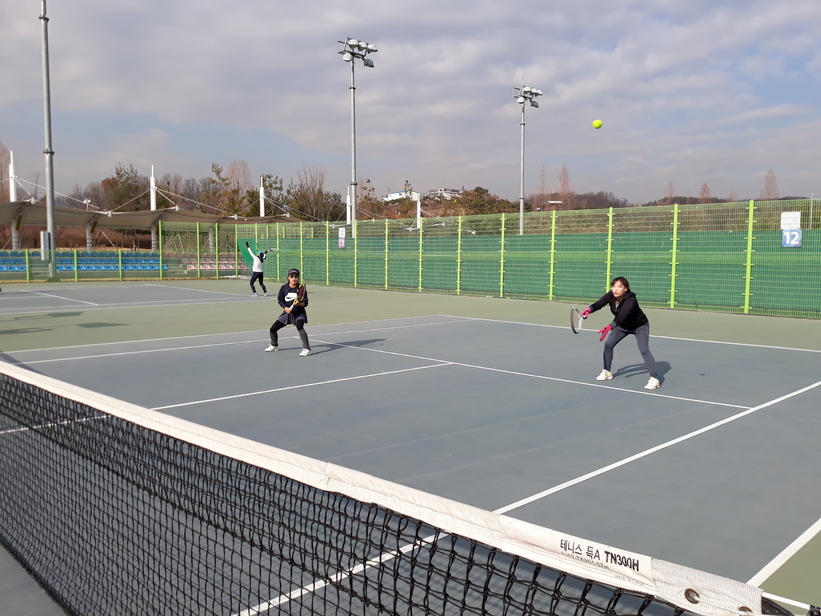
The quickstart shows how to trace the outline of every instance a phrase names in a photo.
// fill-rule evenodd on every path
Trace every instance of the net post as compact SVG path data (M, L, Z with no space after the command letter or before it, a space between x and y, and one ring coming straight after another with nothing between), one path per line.
M555 209L551 213L551 228L550 251L549 287L548 292L548 298L551 302L554 298L554 285L555 263L556 227L556 223L557 213Z
M605 288L609 288L609 282L611 279L612 273L611 269L612 263L612 253L613 231L613 214L614 210L611 206L608 211L607 237L606 260L606 281Z
M500 251L500 265L499 269L500 277L500 286L499 297L504 297L504 290L505 258L505 241L506 219L506 214L502 212L501 217Z
M463 221L463 216L459 214L458 221L457 250L456 259L456 294L461 295L461 285L462 263L462 243Z
M749 314L750 310L751 287L752 275L752 269L753 265L752 260L753 247L754 215L755 207L754 200L750 200L748 206L747 242L746 251L745 276L744 302L743 309L744 314Z
M670 276L671 280L670 287L670 295L669 306L671 309L675 308L676 276L677 277L678 238L679 220L679 205L675 202L673 210L673 220L672 224L673 228L672 246L671 253L671 271Z

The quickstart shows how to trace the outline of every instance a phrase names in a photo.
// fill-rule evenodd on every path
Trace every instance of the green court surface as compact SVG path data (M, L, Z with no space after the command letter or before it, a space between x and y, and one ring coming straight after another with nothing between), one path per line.
M300 343L293 328L282 329L279 353L265 353L269 326L280 313L275 296L280 283L268 282L269 297L251 297L246 280L112 283L61 283L4 286L0 299L0 349L4 359L58 379L158 411L571 534L760 586L767 592L803 603L821 604L821 537L821 477L817 471L817 444L821 421L821 321L647 309L651 324L651 348L658 363L662 388L645 392L647 375L631 336L616 348L613 382L594 381L601 368L601 345L595 331L611 320L602 312L594 314L581 335L570 333L567 304L534 301L377 291L309 285L311 357L298 358ZM13 596L40 602L42 591L21 581ZM0 567L7 579L20 574L4 552Z

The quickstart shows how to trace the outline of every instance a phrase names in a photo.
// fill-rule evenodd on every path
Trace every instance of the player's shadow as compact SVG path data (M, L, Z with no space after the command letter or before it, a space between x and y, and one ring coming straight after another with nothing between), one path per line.
M636 376L647 376L647 370L645 364L643 363L633 364L621 367L612 373L614 377L630 378ZM666 374L672 369L669 363L664 361L656 361L656 370L659 376L659 380L663 382Z
M353 347L357 348L376 345L385 342L386 339L368 339L364 340L345 341L337 344L331 343L324 343L312 344L312 355L315 355L329 352L343 350L346 348Z

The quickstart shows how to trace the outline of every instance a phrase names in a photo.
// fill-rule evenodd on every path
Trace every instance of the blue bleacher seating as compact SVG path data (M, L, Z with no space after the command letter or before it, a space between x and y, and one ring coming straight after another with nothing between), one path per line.
M7 272L8 270L8 266L4 265L0 265L0 272Z

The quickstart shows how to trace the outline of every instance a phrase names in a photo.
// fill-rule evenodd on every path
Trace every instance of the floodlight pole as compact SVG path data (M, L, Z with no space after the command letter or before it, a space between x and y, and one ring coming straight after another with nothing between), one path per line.
M48 267L48 281L59 281L56 274L56 261L54 253L55 245L54 187L53 168L53 158L50 101L49 59L48 50L48 18L46 12L46 0L41 0L41 14L39 18L42 24L42 54L43 76L44 110L44 122L45 144L44 150L45 158L46 192L47 234L46 238L47 244L42 247L43 251L47 253Z
M357 218L357 192L356 157L356 133L355 110L355 63L352 59L350 63L351 67L350 102L351 118L351 180L349 189L350 199L350 210L348 223L353 225Z
M523 101L521 105L521 116L520 159L520 189L519 208L520 212L519 225L519 235L524 235L524 203L525 199L524 194L524 171L525 149L525 105Z
M524 170L525 148L525 103L529 102L532 107L538 108L538 104L534 99L542 94L542 91L531 87L522 86L521 88L514 88L514 97L521 106L521 142L520 159L520 191L519 208L520 212L519 225L519 235L524 235Z
M376 46L347 36L346 41L337 41L342 46L338 51L344 61L351 63L351 82L350 89L351 111L351 181L348 191L348 205L346 217L347 224L353 224L357 218L357 196L356 145L355 100L355 59L361 59L366 67L373 68L374 64L366 55L377 51ZM354 225L354 233L356 228Z

